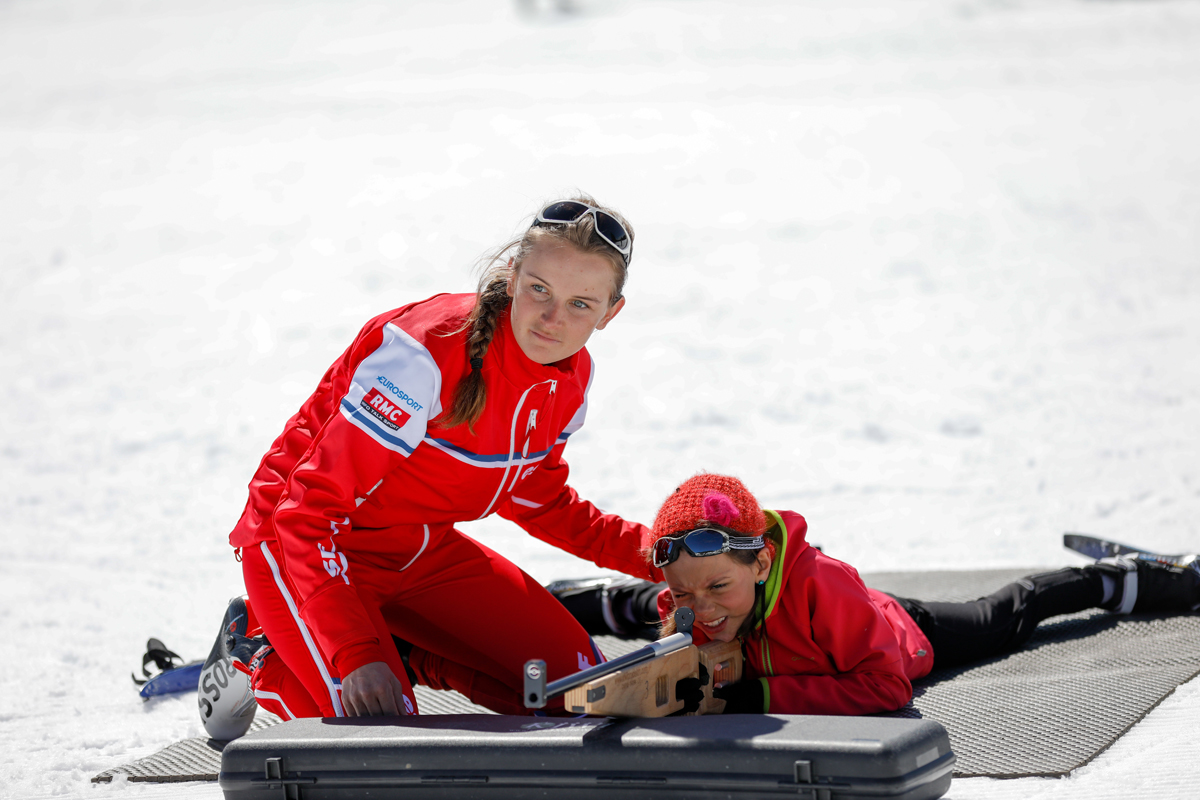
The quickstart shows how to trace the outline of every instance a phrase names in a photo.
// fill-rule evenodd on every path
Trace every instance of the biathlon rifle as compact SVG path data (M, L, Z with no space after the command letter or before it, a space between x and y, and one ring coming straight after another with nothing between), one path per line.
M543 708L549 699L564 695L565 709L570 713L631 717L659 717L683 711L686 700L677 696L676 686L680 680L698 678L703 696L698 710L693 714L717 714L723 710L725 701L713 696L713 688L742 679L743 661L740 642L710 642L700 646L693 645L692 632L694 612L686 607L675 611L676 633L615 659L586 669L561 679L547 683L545 661L536 659L526 662L524 672L524 703L527 708Z

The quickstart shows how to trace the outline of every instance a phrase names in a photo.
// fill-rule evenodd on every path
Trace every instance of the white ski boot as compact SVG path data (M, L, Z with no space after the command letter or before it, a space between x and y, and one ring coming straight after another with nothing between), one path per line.
M1102 606L1119 615L1137 612L1152 613L1184 613L1200 609L1200 562L1195 555L1181 559L1182 564L1165 562L1148 555L1135 554L1111 557L1098 560L1093 567L1116 579L1115 590L1111 599Z
M257 706L248 676L233 667L233 657L247 664L261 643L258 639L247 639L248 617L245 596L231 598L214 645L202 668L198 683L198 702L202 722L209 736L217 740L232 740L245 734L253 722Z

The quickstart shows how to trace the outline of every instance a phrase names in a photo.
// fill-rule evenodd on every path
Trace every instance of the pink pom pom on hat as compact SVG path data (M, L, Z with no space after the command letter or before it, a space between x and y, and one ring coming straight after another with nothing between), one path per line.
M702 513L705 521L726 527L731 527L734 521L740 517L740 512L729 497L718 492L714 492L705 496L702 502Z

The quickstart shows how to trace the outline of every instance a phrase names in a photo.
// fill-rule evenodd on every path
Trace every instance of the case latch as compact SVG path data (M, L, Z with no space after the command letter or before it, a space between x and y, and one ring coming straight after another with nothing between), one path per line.
M801 790L807 790L813 800L832 800L832 787L815 785L816 780L811 760L797 760L794 765L794 776L795 782Z
M317 781L316 777L284 777L283 766L281 756L264 759L265 777L253 779L252 783L262 786L267 789L282 789L284 800L300 800L299 785L314 785Z

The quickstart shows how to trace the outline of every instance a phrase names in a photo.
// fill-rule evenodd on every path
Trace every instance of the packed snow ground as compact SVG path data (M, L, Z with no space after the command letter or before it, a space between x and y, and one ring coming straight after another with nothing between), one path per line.
M225 542L261 453L368 316L437 291L470 289L474 258L517 231L542 200L578 186L627 213L638 233L626 311L590 345L599 366L587 426L568 448L575 487L607 509L645 521L678 480L704 468L741 474L767 505L802 510L825 550L864 571L1081 564L1059 548L1063 530L1086 530L1172 552L1199 546L1200 346L1200 3L1061 0L870 0L713 3L672 0L389 3L228 0L161 3L9 0L0 4L0 408L0 511L5 521L0 613L6 665L0 680L0 796L219 796L216 786L90 785L90 776L201 732L191 694L142 705L127 677L151 635L191 658L206 654L227 598L240 591L240 572ZM1193 797L1200 743L1200 681L1179 690L1105 754L1067 780L955 781L951 798ZM491 519L467 528L544 581L597 570Z

